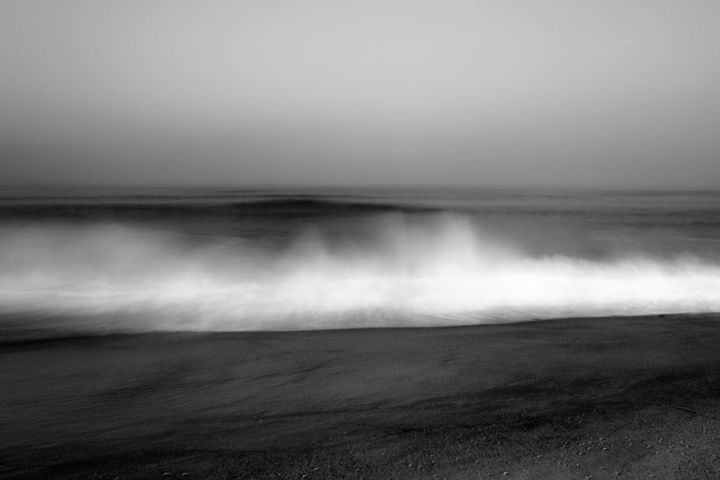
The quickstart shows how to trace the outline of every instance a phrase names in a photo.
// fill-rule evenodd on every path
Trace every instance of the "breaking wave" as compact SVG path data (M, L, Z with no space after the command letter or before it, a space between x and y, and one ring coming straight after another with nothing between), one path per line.
M0 309L5 312L37 312L65 316L72 323L99 330L220 330L224 331L442 325L497 322L556 317L720 311L720 264L687 254L659 257L636 252L595 258L567 255L540 255L526 251L518 242L488 234L467 215L438 214L419 222L409 222L401 215L387 215L373 223L370 234L356 240L336 241L311 228L281 246L231 237L191 238L175 232L111 223L80 224L36 223L0 227Z

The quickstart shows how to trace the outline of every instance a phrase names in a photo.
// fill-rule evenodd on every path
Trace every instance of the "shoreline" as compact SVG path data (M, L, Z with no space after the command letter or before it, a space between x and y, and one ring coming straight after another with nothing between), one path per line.
M0 424L0 476L7 478L303 478L413 479L518 478L716 478L720 473L720 323L720 314L573 318L453 327L356 329L272 332L204 332L119 334L0 344L0 388L4 393L0 406L6 414Z
M711 318L720 318L720 312L709 311L703 312L661 313L618 315L565 316L467 324L433 325L420 324L393 326L370 326L335 328L246 330L154 329L126 328L122 329L65 327L28 328L23 323L23 317L42 318L61 325L66 318L77 318L70 315L51 315L34 312L4 313L0 315L0 347L6 345L50 341L57 341L101 337L155 335L191 335L206 336L211 335L296 334L327 333L378 331L394 332L393 331L470 329L530 325L538 323L548 324L572 322L617 321L628 322L661 319L684 321ZM102 314L109 322L113 320L114 314ZM82 315L82 318L93 318L93 315Z

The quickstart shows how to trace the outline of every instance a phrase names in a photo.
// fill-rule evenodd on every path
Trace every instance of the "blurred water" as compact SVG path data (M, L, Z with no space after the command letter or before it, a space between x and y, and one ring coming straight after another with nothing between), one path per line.
M0 311L62 317L61 326L94 330L241 330L456 324L569 316L720 311L720 192L640 192L441 189L222 189L218 188L110 189L17 189L0 192Z

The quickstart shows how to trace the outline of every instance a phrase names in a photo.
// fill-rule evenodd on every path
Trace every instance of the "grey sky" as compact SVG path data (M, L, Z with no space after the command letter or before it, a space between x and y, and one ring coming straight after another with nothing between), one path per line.
M433 184L712 187L720 183L720 2L715 1L611 0L406 0L3 0L0 7L0 172L3 182L202 183L414 183Z

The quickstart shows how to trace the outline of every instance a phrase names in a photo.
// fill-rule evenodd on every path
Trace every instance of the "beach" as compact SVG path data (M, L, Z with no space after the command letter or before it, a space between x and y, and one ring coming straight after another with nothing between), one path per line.
M0 480L619 480L720 480L720 55L720 2L346 1L18 1L0 1L0 372Z
M356 478L361 479L570 478L718 478L720 467L720 316L707 314L569 319L460 327L363 329L280 332L141 333L33 338L14 335L0 344L0 410L0 475L4 478Z

